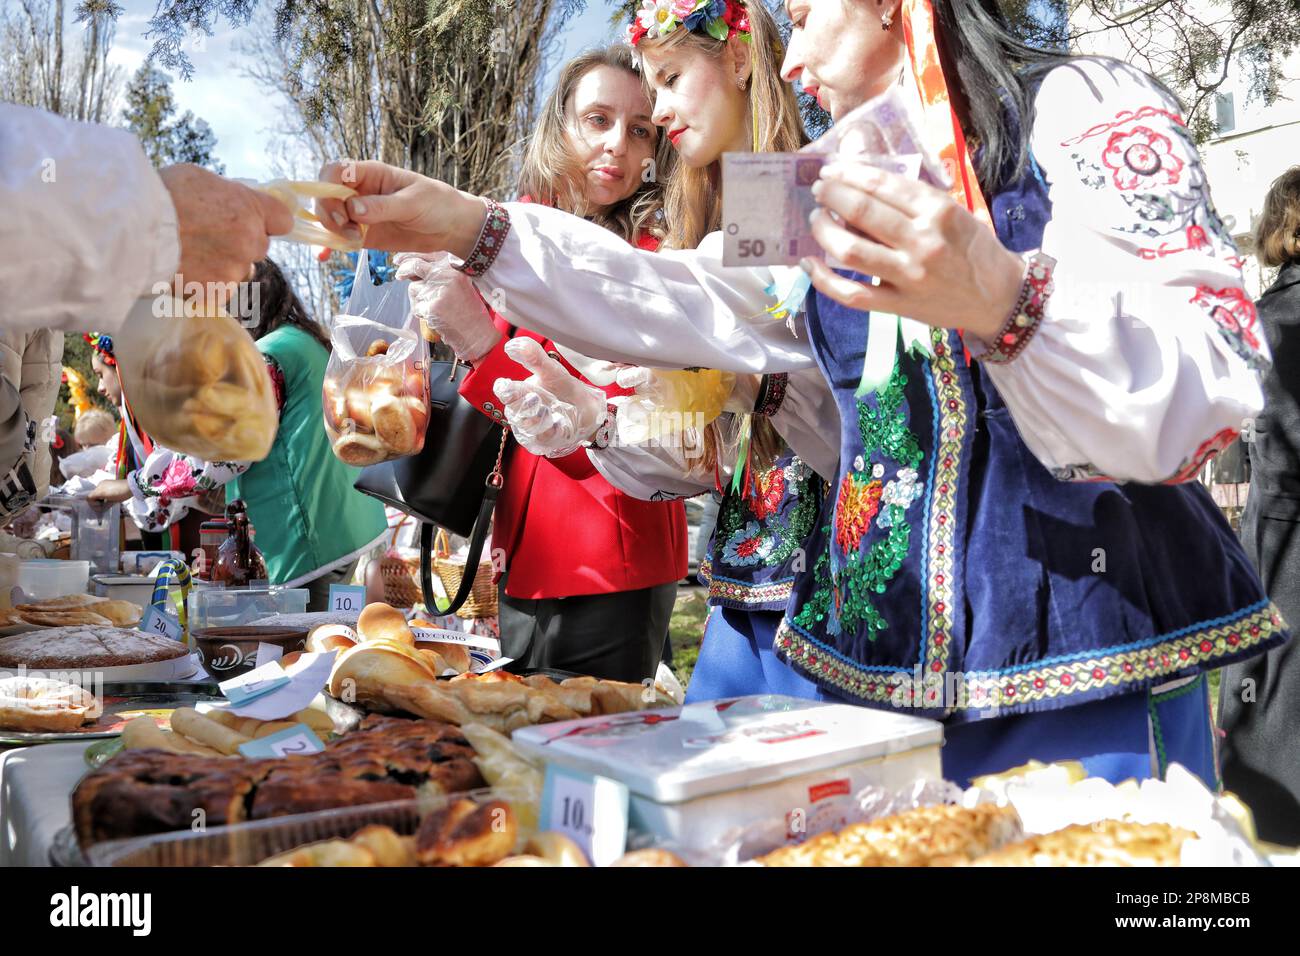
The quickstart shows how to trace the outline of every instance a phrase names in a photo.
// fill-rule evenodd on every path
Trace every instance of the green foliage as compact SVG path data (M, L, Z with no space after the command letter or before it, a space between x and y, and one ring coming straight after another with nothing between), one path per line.
M98 378L92 367L92 349L79 333L67 333L64 339L63 365L77 371L86 381L89 394L96 407L101 408L116 416L117 411L97 390ZM60 387L54 411L59 420L59 426L71 430L74 417L73 409L69 402L69 390L66 383Z
M218 173L225 173L224 165L215 158L216 137L207 122L187 111L178 118L173 118L176 111L170 80L165 73L145 62L133 76L125 91L126 103L123 113L124 124L139 138L147 156L154 165L159 167L176 163L192 163L209 168Z

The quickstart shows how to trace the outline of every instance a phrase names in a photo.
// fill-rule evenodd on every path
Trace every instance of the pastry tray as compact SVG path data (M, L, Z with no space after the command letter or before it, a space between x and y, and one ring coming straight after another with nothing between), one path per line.
M84 854L91 866L154 867L250 866L270 857L317 841L349 838L359 830L371 824L387 825L401 835L414 834L424 816L456 799L469 798L483 802L494 798L512 802L518 797L506 792L488 788L461 793L296 814L211 828L204 831L186 830L106 842L91 846ZM532 835L520 827L519 844Z
M217 685L201 683L136 681L85 685L86 689L96 694L103 704L104 712L98 720L74 731L52 732L32 732L0 730L0 744L27 746L35 744L114 737L120 734L123 725L129 720L139 716L152 716L165 726L173 709L200 703L225 700Z

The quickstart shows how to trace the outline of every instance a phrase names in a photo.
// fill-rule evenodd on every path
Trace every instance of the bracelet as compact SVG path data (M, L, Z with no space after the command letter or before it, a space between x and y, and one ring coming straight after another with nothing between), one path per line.
M766 417L770 417L776 413L782 405L786 394L788 383L788 373L771 373L763 376L758 395L754 408L754 414Z
M1022 352L1038 329L1043 319L1047 302L1054 290L1053 275L1056 259L1039 252L1028 258L1019 296L1007 320L995 337L990 349L975 358L991 364L1007 364Z
M607 404L607 415L598 427L591 439L581 443L582 447L595 450L602 450L608 448L612 442L615 434L617 407L613 404Z
M510 220L509 213L503 205L490 198L484 197L487 213L484 223L474 246L464 262L457 268L471 278L481 276L493 263L498 255L510 228Z

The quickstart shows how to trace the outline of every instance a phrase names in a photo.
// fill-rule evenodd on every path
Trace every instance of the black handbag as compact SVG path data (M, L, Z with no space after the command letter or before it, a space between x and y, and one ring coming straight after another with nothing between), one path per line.
M475 579L495 502L503 481L501 465L509 433L500 423L494 423L460 396L459 388L470 369L458 361L429 361L430 411L423 449L419 454L365 467L353 487L413 517L420 521L420 575L425 607L432 613L437 606L433 599L431 559L435 525L470 539L468 562L458 591L444 615L456 612L469 597Z

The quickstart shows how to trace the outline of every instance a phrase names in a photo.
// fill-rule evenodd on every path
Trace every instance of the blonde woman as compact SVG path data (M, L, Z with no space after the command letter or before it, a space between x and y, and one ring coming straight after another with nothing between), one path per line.
M493 549L506 559L499 600L502 650L520 668L550 668L634 682L653 676L665 645L678 582L685 575L687 540L684 507L679 501L642 501L618 491L596 471L584 448L550 458L536 456L511 443L504 465L504 480L494 518ZM668 158L628 48L616 46L584 53L564 66L526 151L520 182L521 198L584 217L641 249L657 249L662 232L662 192L657 179ZM502 419L501 403L492 390L497 379L523 379L530 373L514 359L552 356L564 366L556 375L594 384L601 398L627 393L614 384L615 368L510 324L508 302L497 316L480 306L471 289L455 311L459 324L442 332L446 343L475 367L460 390L464 397L491 418ZM412 288L413 310L437 329L449 314L448 282L470 282L436 258L402 257L398 277L419 279Z

